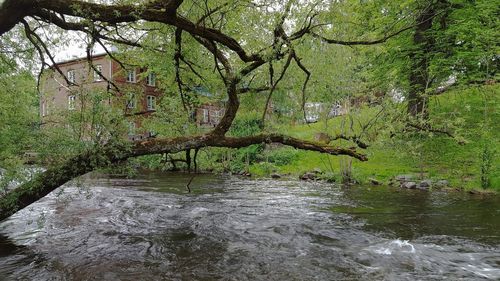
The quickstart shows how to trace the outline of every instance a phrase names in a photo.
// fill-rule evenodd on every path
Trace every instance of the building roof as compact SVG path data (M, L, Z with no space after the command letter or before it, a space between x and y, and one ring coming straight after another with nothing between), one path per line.
M87 55L82 55L78 56L72 56L72 57L59 60L56 60L56 64L58 65L67 63L74 62L82 60L87 60ZM107 52L104 50L100 50L102 51L95 52L92 54L92 58L101 57L107 55ZM115 53L119 50L116 47L112 46L109 48L109 52L114 53Z

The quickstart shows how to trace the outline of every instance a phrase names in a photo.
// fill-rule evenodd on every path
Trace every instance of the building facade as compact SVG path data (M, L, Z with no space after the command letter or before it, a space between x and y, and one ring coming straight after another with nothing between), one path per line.
M344 99L342 100L338 100L330 104L323 103L317 102L308 102L304 104L305 118L307 123L312 123L316 122L323 116L327 118L332 118L344 115L349 113L350 107L350 103L349 99Z
M202 104L195 109L195 118L197 126L206 127L215 127L220 121L224 114L224 108L221 104L215 103L207 103Z
M40 112L42 124L48 123L59 114L70 111L77 111L83 108L84 93L93 91L112 92L112 98L101 101L107 105L123 109L124 115L129 123L129 138L134 139L148 137L150 133L137 130L141 125L141 120L156 110L157 103L161 97L161 93L157 86L157 82L155 73L136 67L125 69L117 62L104 54L93 56L91 60L92 67L87 58L74 59L57 63L60 72L53 66L51 70L44 73L41 81Z

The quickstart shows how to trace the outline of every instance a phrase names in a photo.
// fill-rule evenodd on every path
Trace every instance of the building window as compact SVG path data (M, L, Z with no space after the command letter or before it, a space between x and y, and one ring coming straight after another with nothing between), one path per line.
M75 83L76 79L76 77L75 70L69 70L67 73L67 78L69 82L74 83Z
M103 80L101 76L102 74L102 65L95 65L94 74L94 81L99 82L97 81L101 81Z
M135 122L131 121L129 121L128 124L128 135L131 136L135 135L135 132L136 126Z
M70 96L68 96L68 109L70 110L74 110L75 108L76 96L72 95Z
M136 81L136 73L135 69L133 70L128 70L127 72L127 76L126 81L130 83L135 83Z
M202 123L208 123L209 121L209 110L205 108L202 109L203 116Z
M156 98L157 97L148 95L147 98L147 110L155 110L156 106Z
M149 86L153 86L153 88L156 84L156 77L155 73L152 73L152 72L148 74L147 79L147 85Z
M136 101L134 93L130 93L127 95L126 106L129 109L134 109L136 106Z

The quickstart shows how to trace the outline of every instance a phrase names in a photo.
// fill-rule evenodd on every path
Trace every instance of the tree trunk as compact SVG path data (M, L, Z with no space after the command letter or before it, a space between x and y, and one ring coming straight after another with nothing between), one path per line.
M196 148L194 154L193 162L194 164L194 172L197 173L198 171L197 158L199 150L199 148Z
M432 27L433 19L435 15L435 10L433 4L432 4L425 7L417 19L417 24L413 38L413 44L415 49L410 56L411 60L411 66L409 78L410 88L408 99L408 112L411 116L419 118L427 119L428 115L428 99L426 95L426 90L429 86L430 82L429 75L429 55L434 46L433 36L428 33Z
M229 137L215 137L211 135L199 135L201 136L155 139L133 143L130 147L109 145L82 153L57 166L53 167L38 175L32 180L12 190L0 198L0 221L5 219L19 210L35 202L60 186L77 177L99 168L133 157L155 154L172 153L205 147L217 147L240 148L254 144L275 142L301 149L336 155L348 155L363 161L367 160L366 156L355 151L355 149L334 147L277 134L263 134L254 136L237 138Z
M191 172L191 149L187 149L185 153L186 153L186 157L187 171L190 172Z

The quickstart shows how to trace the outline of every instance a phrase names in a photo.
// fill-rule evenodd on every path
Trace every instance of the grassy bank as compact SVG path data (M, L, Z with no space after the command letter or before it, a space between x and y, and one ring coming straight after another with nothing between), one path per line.
M392 177L402 174L412 174L420 178L447 179L452 186L467 189L478 189L482 186L481 179L489 181L489 189L500 190L500 88L497 84L452 91L430 99L430 117L436 127L445 128L453 134L453 138L439 133L425 132L427 133L402 134L392 138L387 134L380 134L366 151L370 161L362 162L352 159L352 175L357 181L366 182L370 177L386 182ZM265 176L275 172L295 177L302 173L318 168L331 177L340 179L341 161L350 161L344 157L331 156L307 151L300 151L284 147L274 147L263 152L263 161L249 165L250 172L257 176ZM313 140L315 134L321 132L335 135L342 131L349 119L345 116L307 125L276 126L276 130L307 139ZM369 120L378 110L372 107L353 113L357 119ZM391 130L389 121L380 120L379 122L387 122L385 128ZM360 129L355 121L353 128L355 132ZM350 145L346 140L335 144ZM284 161L275 161L274 159L284 159ZM384 130L384 126L376 130Z

